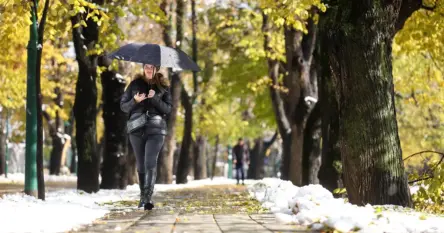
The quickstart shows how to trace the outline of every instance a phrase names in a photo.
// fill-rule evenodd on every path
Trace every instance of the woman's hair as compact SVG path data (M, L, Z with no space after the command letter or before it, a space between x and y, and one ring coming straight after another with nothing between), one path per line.
M170 83L168 79L161 73L156 72L153 78L149 80L150 85L151 84L155 84L160 90L164 90L170 86ZM140 79L138 78L144 79L145 77L144 73L140 73L135 76L135 79Z

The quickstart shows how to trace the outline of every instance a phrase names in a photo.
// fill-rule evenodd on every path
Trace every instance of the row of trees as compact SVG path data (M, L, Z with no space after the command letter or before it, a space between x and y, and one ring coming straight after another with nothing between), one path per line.
M176 73L169 71L174 108L168 120L169 133L159 161L158 183L171 183L175 172L177 183L185 183L192 166L195 179L206 178L206 144L226 144L241 136L253 138L251 175L255 178L262 178L263 158L272 141L264 141L265 133L277 128L282 150L281 178L291 180L296 186L319 182L333 192L343 180L352 204L397 204L409 206L411 201L402 161L401 146L408 152L427 147L440 148L439 131L443 117L438 112L442 105L439 89L441 75L439 38L442 3L422 1L327 1L311 0L294 2L285 0L231 1L216 3L176 0L108 1L94 0L46 1L43 8L39 9L42 52L41 78L45 125L52 142L51 173L58 174L65 133L76 138L72 140L78 159L78 188L91 193L103 188L124 188L132 180L134 159L125 134L125 116L119 109L119 99L130 77L141 68L128 63L113 63L105 58L106 53L131 40L160 43L187 51L204 68L200 74ZM8 109L21 109L23 105L25 54L26 35L30 6L17 1L2 1L0 39L11 41L13 45L0 43L7 55L1 58L0 66L4 83L1 87L0 105ZM430 135L418 148L411 145L426 129ZM70 40L73 44L75 60L69 57ZM173 172L175 153L178 162L177 171ZM24 118L18 110L14 119ZM435 84L430 87L425 76ZM103 179L99 185L99 171ZM417 110L428 109L428 114ZM417 84L412 88L411 79ZM21 135L13 135L18 141Z

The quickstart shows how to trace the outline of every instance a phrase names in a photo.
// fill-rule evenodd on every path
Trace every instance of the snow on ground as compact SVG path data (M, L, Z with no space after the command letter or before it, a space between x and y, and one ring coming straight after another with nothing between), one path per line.
M250 194L263 203L264 207L268 208L275 213L278 221L287 224L297 224L309 226L314 229L331 228L335 229L341 232L348 232L354 230L360 230L357 232L374 233L444 233L444 217L428 215L399 207L387 206L379 206L380 208L368 205L364 207L353 205L340 198L334 198L331 192L318 185L311 185L300 187L296 187L290 182L272 178L267 178L249 186Z
M98 205L102 202L133 199L137 198L138 190L137 185L127 187L127 190L102 190L94 194L88 194L80 191L67 189L58 191L46 192L46 201L42 201L23 194L4 195L0 200L0 208L1 232L61 232L66 231L83 224L88 224L98 218L102 217L109 212L109 207Z
M69 189L47 192L45 202L23 194L7 194L0 198L0 232L60 232L67 231L84 224L88 224L99 218L103 217L114 206L100 205L106 202L124 200L139 200L139 187L136 185L128 186L126 190L101 190L94 194L90 194L75 190ZM226 184L235 184L236 181L218 177L213 180L209 179L196 181L192 181L187 184L175 185L155 185L155 192L186 188L197 187L205 185ZM13 181L22 182L20 175L10 177L8 181ZM63 180L66 178L50 178L57 180ZM246 183L253 183L253 180Z
M44 174L45 182L76 182L77 180L77 176L75 175L59 175L61 176L52 175ZM10 173L6 179L4 175L0 176L0 183L24 183L25 177L26 176L22 173Z

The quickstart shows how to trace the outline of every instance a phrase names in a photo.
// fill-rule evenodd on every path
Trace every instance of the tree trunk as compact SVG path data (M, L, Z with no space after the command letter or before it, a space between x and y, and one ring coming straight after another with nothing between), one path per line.
M331 74L329 69L322 69L322 72L320 76L319 89L319 102L322 114L321 126L322 142L322 161L318 176L320 184L325 188L332 192L336 189L339 188L340 172L334 164L341 164L341 156L338 139L339 129L338 105L334 95L333 84L331 78ZM318 53L318 57L321 65L328 65L328 57Z
M322 40L320 45L321 53L328 57L325 67L331 70L331 75L335 97L338 103L339 123L339 143L343 167L344 181L350 202L357 205L374 204L382 205L389 204L408 206L412 205L407 179L404 169L397 126L394 99L394 91L391 60L392 44L399 12L401 5L401 1L373 1L363 2L341 0L337 5L331 6L322 20ZM351 15L347 12L357 12Z
M218 153L219 141L219 137L217 134L215 142L214 154L214 158L212 164L211 174L211 178L212 180L215 176L216 166L218 155L217 157Z
M70 172L71 174L75 174L77 171L77 158L76 145L74 136L73 132L74 126L74 115L72 110L70 116L69 120L69 124L65 127L65 131L71 138L70 143L71 141L71 147L72 155L71 159Z
M88 26L73 28L73 39L79 70L76 88L75 102L73 107L76 124L76 143L78 155L78 171L77 188L88 193L97 192L99 189L99 157L97 153L96 123L97 109L97 89L96 85L97 71L97 55L87 55L85 48L89 49L93 49L98 39L98 26L91 17L86 21ZM77 14L71 18L72 26L76 25L86 15L82 14Z
M64 144L64 139L60 137L61 135L54 134L56 135L51 135L52 141L52 148L50 156L50 174L53 175L59 175L61 166L62 155Z
M194 154L194 180L204 179L207 178L206 154L207 141L205 137L203 136L199 136L196 141L195 145Z
M321 149L320 144L321 140L321 117L320 104L317 103L309 116L304 134L304 147L303 167L304 171L303 178L303 185L314 184L319 184L318 174L321 164Z
M308 34L304 36L302 32L289 27L285 27L284 32L285 37L286 59L285 69L286 74L284 77L283 84L289 91L285 93L280 93L274 86L282 85L278 82L279 70L279 62L269 59L268 64L270 76L273 84L270 88L271 92L271 97L277 122L283 145L281 178L291 180L295 185L302 186L303 176L303 170L302 166L303 160L303 147L305 124L310 112L309 102L305 99L310 96L310 85L311 69L316 38L317 30L316 26L311 17L307 24ZM271 51L270 42L271 38L265 33L264 44L265 51ZM263 32L270 32L267 16L263 13ZM311 13L316 15L316 9L312 8Z
M173 159L176 148L176 142L175 138L176 132L176 124L178 109L180 98L181 85L180 78L179 74L176 73L172 74L172 70L170 68L169 74L171 78L171 85L170 90L172 97L172 108L171 112L168 117L167 122L167 129L168 133L165 139L165 142L158 160L157 174L157 178L156 182L163 184L171 184L173 180ZM173 47L173 43L170 36L171 32L171 25L172 15L171 8L169 0L162 0L161 8L169 19L168 23L163 25L163 36L164 42L168 47Z
M36 100L37 120L37 142L36 159L36 163L38 186L38 199L45 200L45 185L44 181L43 150L43 118L42 103L41 80L41 70L42 56L43 44L44 28L46 23L46 19L49 8L49 0L46 0L44 6L42 16L40 22L38 26L38 44L42 46L40 49L37 49L36 74L36 92L35 92L37 96Z
M182 93L182 104L185 110L185 115L184 130L181 149L179 157L178 166L176 177L176 184L182 184L187 183L187 177L190 171L190 165L192 160L191 155L192 136L193 122L193 110L192 105L188 96L183 90Z
M57 110L56 115L54 121L51 121L49 115L45 114L44 115L50 128L50 134L52 141L52 148L50 158L50 174L55 175L59 175L62 161L62 156L64 144L65 141L63 137L64 132L63 121L60 116L59 110ZM63 109L63 94L58 86L54 90L56 97L54 100L55 104L61 109Z
M120 99L124 92L125 88L125 83L119 75L114 71L110 70L106 70L101 74L101 78L103 90L102 94L103 108L103 117L105 129L103 147L103 160L101 174L102 179L100 188L105 189L125 189L128 183L128 173L127 168L128 156L126 156L127 147L126 120L126 114L121 111L120 106ZM101 66L110 67L111 62L106 60L104 56L99 57L99 65Z
M173 173L176 177L177 176L178 164L180 153L181 145L182 144L178 143L176 144L176 148L174 152L173 159L174 160L173 163Z
M261 179L261 173L263 177L263 172L264 152L264 142L263 137L258 137L260 138L256 138L254 144L255 142L253 149L250 150L250 163L247 176L248 179Z
M157 179L157 183L167 184L171 184L173 180L173 174L175 170L173 168L174 156L177 150L175 137L176 133L176 125L177 117L179 106L181 87L180 75L176 73L172 75L170 91L172 96L172 108L171 112L168 117L167 121L168 133L165 140L165 143L162 150L162 154L159 159L158 166L158 170L159 174Z
M6 130L7 118L5 112L8 111L6 108L3 108L0 112L0 175L1 175L5 174L6 162L6 149L7 145L6 141L7 139Z
M127 157L128 159L126 164L127 166L127 180L128 185L132 185L139 182L138 179L137 169L136 164L136 159L132 146L127 146ZM131 145L130 144L128 136L126 139L127 141L127 145Z
M178 164L176 175L176 183L178 184L187 182L187 177L189 173L190 157L190 149L192 141L191 132L192 134L192 109L191 102L188 95L185 90L181 89L181 101L184 107L185 111L185 118L183 139L181 143L181 147ZM176 0L176 43L178 48L180 48L182 43L184 30L183 20L185 15L185 4L184 0Z

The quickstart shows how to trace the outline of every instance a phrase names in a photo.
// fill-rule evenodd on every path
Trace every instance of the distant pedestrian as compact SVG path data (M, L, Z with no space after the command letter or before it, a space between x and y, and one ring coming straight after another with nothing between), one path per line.
M232 150L234 161L233 161L235 165L236 170L236 174L237 184L239 184L240 179L242 180L242 184L244 184L245 174L244 170L244 166L245 164L249 164L249 154L247 149L242 138L238 138L238 143L234 146Z
M161 73L157 73L160 68L149 64L143 64L144 73L135 77L137 78L131 82L123 95L120 103L122 111L129 114L127 125L130 141L136 156L137 166L137 170L139 175L140 197L139 208L143 206L145 210L151 210L154 206L151 200L156 180L157 166L157 161L159 153L164 143L164 140L167 133L167 127L165 118L171 111L172 104L168 79L164 77Z

